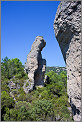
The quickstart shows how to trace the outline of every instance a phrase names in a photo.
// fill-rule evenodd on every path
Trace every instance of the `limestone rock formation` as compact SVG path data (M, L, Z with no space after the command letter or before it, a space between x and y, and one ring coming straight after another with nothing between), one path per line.
M16 89L20 89L20 82L19 84L20 81L15 79L15 77L12 78L12 80L11 78L9 82L8 80L8 87L10 88L10 92L13 88L13 90Z
M49 78L46 74L45 76L44 83L49 84L50 83Z
M64 59L66 63L67 73L67 92L69 97L69 101L72 109L73 115L73 117L75 121L79 121L81 118L81 1L62 1L58 7L56 15L54 22L54 26L55 34L56 37L62 52Z
M36 86L44 86L44 75L46 67L46 61L47 60L43 59L42 58L41 52L44 47L45 47L46 43L42 36L37 36L33 44L30 52L27 57L27 60L25 65L25 69L28 74L28 77L31 82L30 81L30 86L29 90L33 90L35 87Z

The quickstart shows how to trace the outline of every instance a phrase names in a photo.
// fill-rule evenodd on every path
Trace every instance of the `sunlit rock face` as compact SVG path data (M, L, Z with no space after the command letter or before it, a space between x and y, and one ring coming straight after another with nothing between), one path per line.
M42 36L37 36L33 44L32 45L31 51L30 52L27 57L27 60L25 65L25 69L28 74L28 77L31 82L30 83L30 90L34 89L36 85L37 86L44 86L44 75L46 67L46 61L47 60L43 59L42 58L41 52L44 47L45 47L46 43Z
M76 121L80 121L81 117L81 2L79 1L75 2L77 1L71 2L73 1L67 2L69 1L62 1L58 7L54 22L54 26L55 34L56 37L62 52L64 59L66 63L67 73L67 92L69 97L69 101L72 109L73 115L74 120Z

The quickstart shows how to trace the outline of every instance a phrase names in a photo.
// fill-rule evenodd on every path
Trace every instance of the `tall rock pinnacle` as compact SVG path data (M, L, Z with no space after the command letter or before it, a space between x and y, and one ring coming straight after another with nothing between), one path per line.
M25 65L26 72L28 73L28 78L29 78L31 82L30 86L30 90L34 89L36 85L37 86L44 86L44 75L46 67L46 61L47 60L43 59L42 58L41 52L44 47L45 47L46 43L42 36L37 36L33 44L32 45L30 53L27 55L27 61Z

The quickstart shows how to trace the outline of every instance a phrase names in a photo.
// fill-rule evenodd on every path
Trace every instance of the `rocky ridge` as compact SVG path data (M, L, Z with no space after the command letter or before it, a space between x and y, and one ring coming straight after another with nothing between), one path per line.
M66 63L67 73L67 90L69 97L69 101L72 109L73 117L75 121L80 121L81 117L81 1L69 1L71 2L66 1L62 1L58 7L54 22L54 26L55 34L56 37L62 52L64 59Z

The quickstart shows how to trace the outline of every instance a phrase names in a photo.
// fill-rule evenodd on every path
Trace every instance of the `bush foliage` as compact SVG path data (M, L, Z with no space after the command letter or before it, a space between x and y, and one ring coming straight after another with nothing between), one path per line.
M67 92L67 76L65 71L63 71L59 74L57 74L53 71L47 72L46 74L49 78L49 84L45 83L45 86L41 88L38 87L38 88L34 90L27 94L24 91L23 86L26 79L28 79L28 75L24 72L24 68L22 64L19 59L15 58L16 59L9 59L6 57L1 63L1 91L2 89L1 96L1 119L4 121L58 121L69 121L73 120L72 117L71 115L70 117L70 112L68 109L69 106ZM17 89L10 90L9 85L8 87L9 81L12 79L16 84L19 83L21 88ZM13 97L10 96L10 92L12 92L13 93L16 100L14 102ZM26 86L30 85L27 82Z

